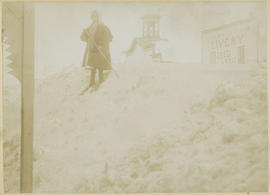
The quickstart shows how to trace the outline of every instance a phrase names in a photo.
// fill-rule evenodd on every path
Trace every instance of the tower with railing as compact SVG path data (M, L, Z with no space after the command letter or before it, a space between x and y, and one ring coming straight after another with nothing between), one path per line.
M158 15L144 15L146 16L142 17L143 23L142 21L143 27L142 37L145 39L152 39L156 40L160 39L160 16Z
M159 51L157 51L157 44L161 41L167 41L167 39L161 38L160 35L160 16L158 15L153 15L147 14L142 17L142 36L140 37L134 38L134 39L129 49L125 52L127 56L131 55L136 49L138 47L142 48L146 55L150 56L154 59L152 60L162 61L162 53Z

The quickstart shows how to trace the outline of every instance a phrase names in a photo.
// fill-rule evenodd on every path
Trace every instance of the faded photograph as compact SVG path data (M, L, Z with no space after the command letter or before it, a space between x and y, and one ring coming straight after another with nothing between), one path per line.
M27 2L3 2L2 15L3 142L4 192L69 193L100 193L104 192L117 193L137 192L144 193L238 192L267 192L268 186L267 63L266 2L256 2Z

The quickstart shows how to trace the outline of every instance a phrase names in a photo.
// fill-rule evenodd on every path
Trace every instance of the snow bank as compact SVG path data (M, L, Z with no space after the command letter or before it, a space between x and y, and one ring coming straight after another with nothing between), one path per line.
M154 136L141 139L138 143L131 147L123 157L116 161L110 164L106 164L104 170L90 179L85 177L75 186L74 191L79 192L188 192L222 192L267 191L267 107L266 84L266 66L262 66L254 70L248 81L243 85L236 85L233 83L225 83L220 85L216 90L214 94L207 98L196 98L185 113L184 119L175 120L160 133Z
M266 82L265 67L255 71L245 86L236 86L233 84L224 84L219 86L213 96L207 99L201 99L194 101L186 113L184 122L180 119L161 134L151 138L142 140L141 143L131 148L123 158L110 166L94 180L82 183L87 186L89 191L116 192L214 192L267 191L267 114ZM79 189L85 189L81 185Z
M231 82L227 81L218 85L216 89L207 95L201 96L194 96L200 90L188 90L193 86L189 83L182 83L191 75L196 74L194 69L187 70L182 75L183 67L173 64L145 64L139 65L120 66L116 67L120 78L116 77L113 72L97 93L87 93L83 96L79 96L80 92L88 83L88 73L78 68L74 68L71 72L56 75L37 85L36 101L35 142L35 192L211 192L254 191L267 191L267 114L266 83L266 66L256 67L246 82ZM207 89L203 85L194 87ZM197 83L204 83L200 79Z
M209 68L201 66L169 63L169 64L136 61L132 63L114 66L120 77L112 73L98 91L94 93L87 92L82 96L78 95L89 83L89 72L77 67L72 67L67 71L50 76L43 80L36 80L35 103L34 192L221 192L244 191L267 191L267 122L266 65L253 67L247 81L246 75L250 71L243 67L238 70L227 68L221 70L218 66ZM20 105L19 83L5 72L4 79L4 123L4 155L5 187L7 192L18 192L19 186L19 170L20 116L13 113L19 113Z

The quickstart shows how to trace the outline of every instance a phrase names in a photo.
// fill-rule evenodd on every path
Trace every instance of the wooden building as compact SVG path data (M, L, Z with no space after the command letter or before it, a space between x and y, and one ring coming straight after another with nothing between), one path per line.
M250 19L239 21L233 23L227 24L213 28L201 31L202 49L202 63L207 64L238 64L259 63L266 60L266 43L262 40L265 38L260 35L258 27L256 20Z

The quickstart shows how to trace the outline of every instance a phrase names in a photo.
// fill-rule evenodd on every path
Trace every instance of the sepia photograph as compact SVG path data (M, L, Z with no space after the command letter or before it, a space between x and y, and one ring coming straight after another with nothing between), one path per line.
M134 1L43 2L2 1L2 28L1 32L2 58L2 127L1 132L3 179L3 192L8 193L202 193L268 192L268 158L267 41L267 10L267 1Z

